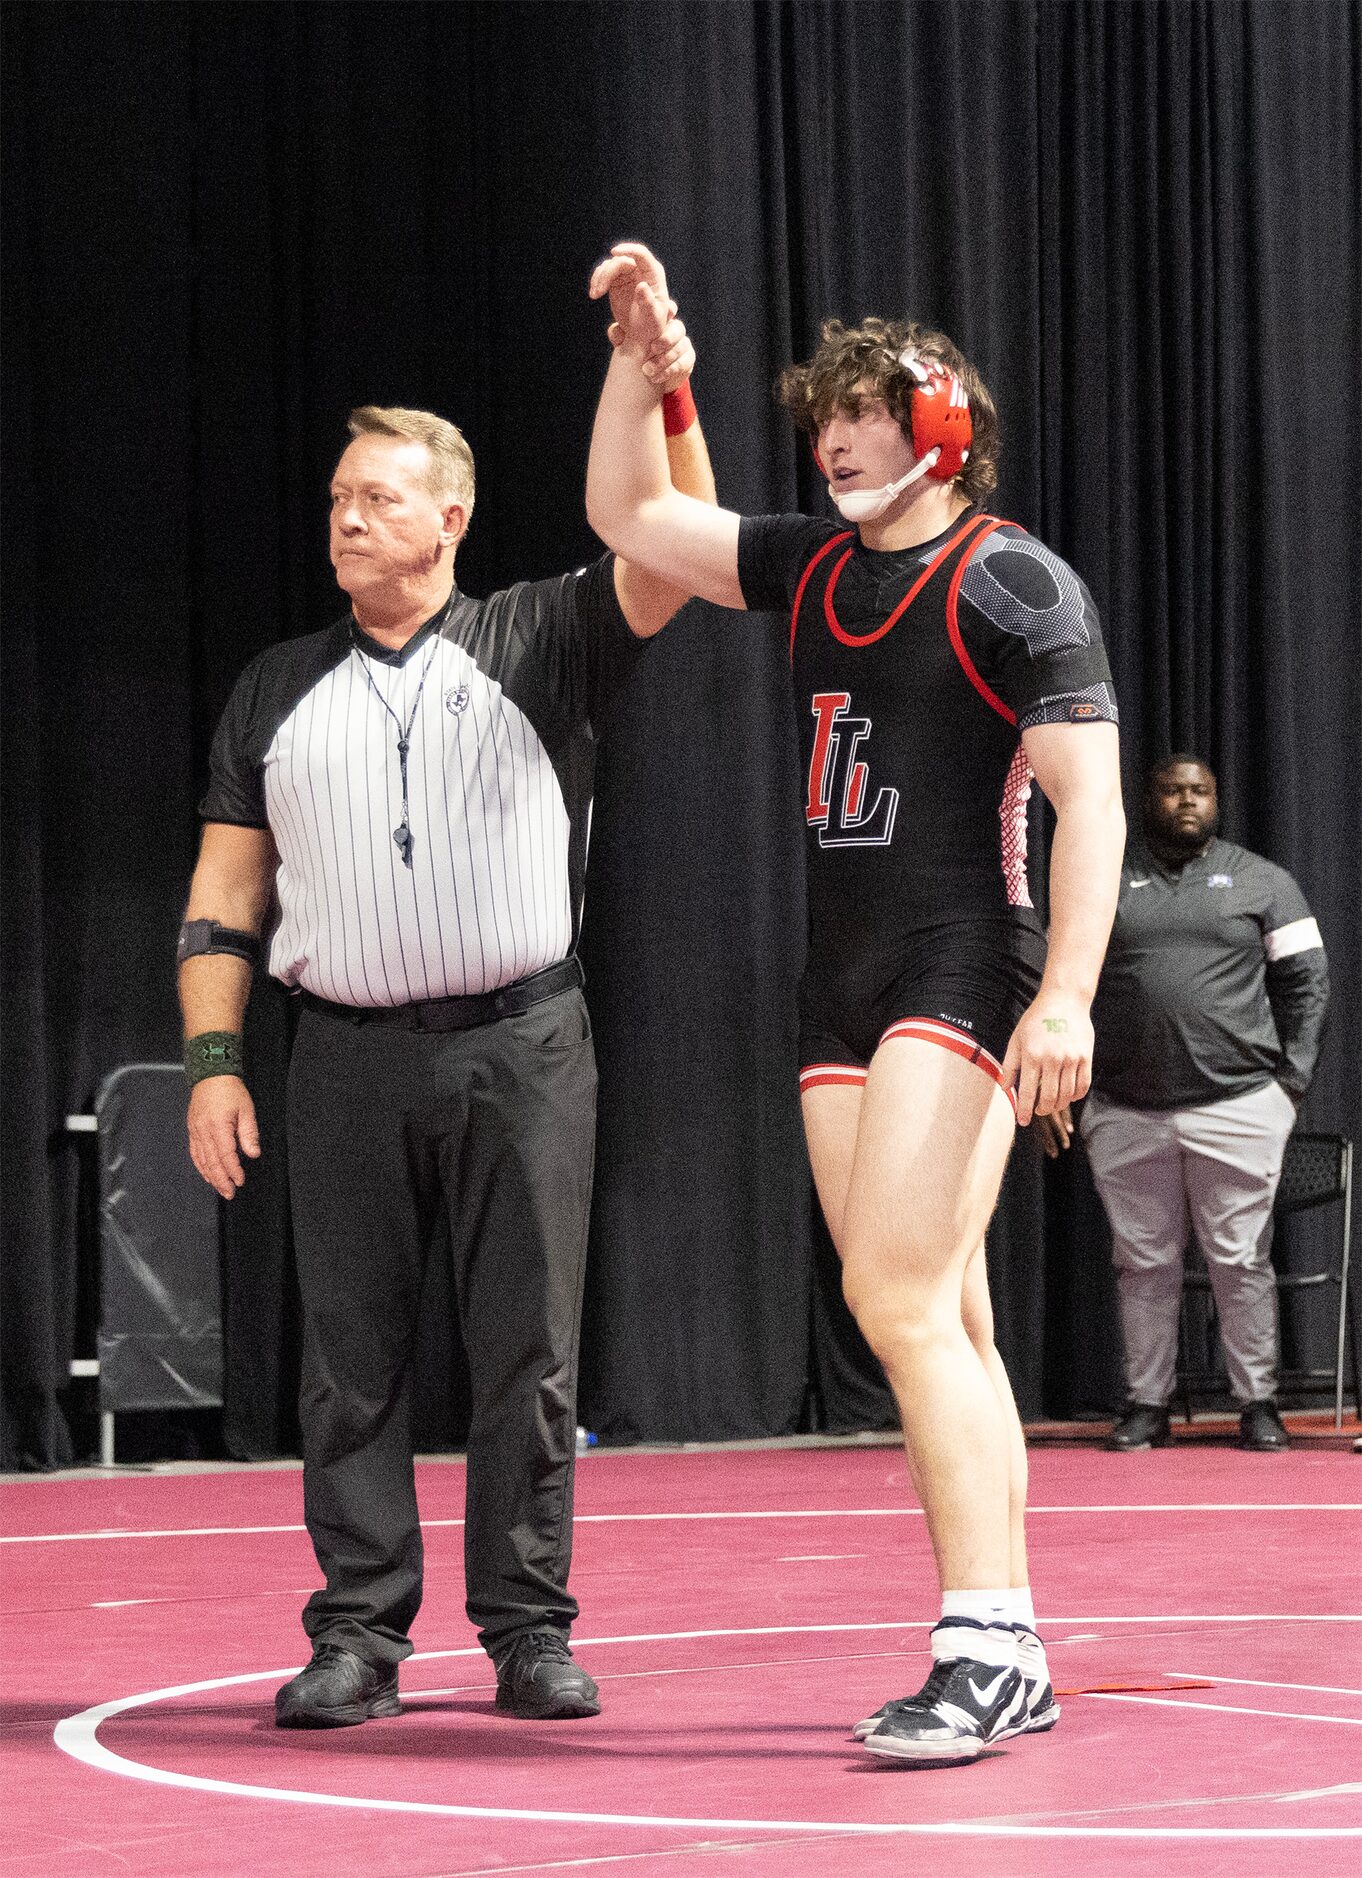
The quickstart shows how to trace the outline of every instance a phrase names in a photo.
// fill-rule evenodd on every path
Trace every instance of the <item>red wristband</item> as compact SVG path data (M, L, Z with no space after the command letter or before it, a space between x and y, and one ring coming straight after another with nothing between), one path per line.
M669 437L683 434L696 421L697 411L689 380L687 380L675 391L665 394L662 403L665 433Z

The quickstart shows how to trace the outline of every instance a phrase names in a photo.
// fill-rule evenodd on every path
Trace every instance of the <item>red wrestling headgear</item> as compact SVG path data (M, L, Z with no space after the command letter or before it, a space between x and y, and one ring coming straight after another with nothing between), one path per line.
M933 480L951 481L964 467L969 455L973 433L968 397L961 382L949 368L935 359L921 359L907 351L899 361L917 381L910 407L913 448L919 460L935 449L940 453L926 474Z

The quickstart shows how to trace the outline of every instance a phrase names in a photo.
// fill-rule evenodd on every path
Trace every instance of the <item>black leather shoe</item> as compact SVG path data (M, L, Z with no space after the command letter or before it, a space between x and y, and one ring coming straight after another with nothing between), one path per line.
M1105 1444L1109 1449L1126 1452L1141 1451L1170 1444L1172 1436L1167 1408L1131 1402L1113 1428Z
M497 1659L496 1709L524 1719L563 1719L594 1716L600 1713L599 1691L593 1679L573 1661L565 1635L555 1629L537 1629L519 1635Z
M1280 1451L1289 1448L1290 1441L1273 1400L1265 1399L1246 1403L1241 1413L1238 1445L1242 1448L1257 1451Z
M275 1726L287 1728L322 1728L354 1725L372 1718L391 1718L400 1715L397 1667L373 1663L338 1644L322 1642L317 1645L310 1663L276 1693Z

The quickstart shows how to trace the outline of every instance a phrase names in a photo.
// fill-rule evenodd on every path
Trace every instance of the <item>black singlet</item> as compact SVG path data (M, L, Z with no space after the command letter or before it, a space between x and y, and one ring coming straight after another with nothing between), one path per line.
M981 920L1039 929L1026 876L1026 811L1033 779L1019 733L1037 724L1116 721L1117 712L1095 607L1084 585L1066 564L1020 527L969 509L938 538L911 549L880 553L863 547L855 530L802 516L746 518L739 534L739 576L749 609L788 611L807 834L810 980L876 992L897 975L925 930Z

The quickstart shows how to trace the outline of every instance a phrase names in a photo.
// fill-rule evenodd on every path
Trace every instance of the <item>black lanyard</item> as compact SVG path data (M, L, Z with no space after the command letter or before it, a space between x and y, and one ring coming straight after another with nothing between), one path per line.
M411 870L414 842L409 821L408 757L410 746L410 738L421 696L438 642L437 637L432 636L422 673L405 727L387 699L374 681L364 654L356 648L367 682L397 729L402 799L401 818L398 826L393 832L393 838L400 851L405 866Z

